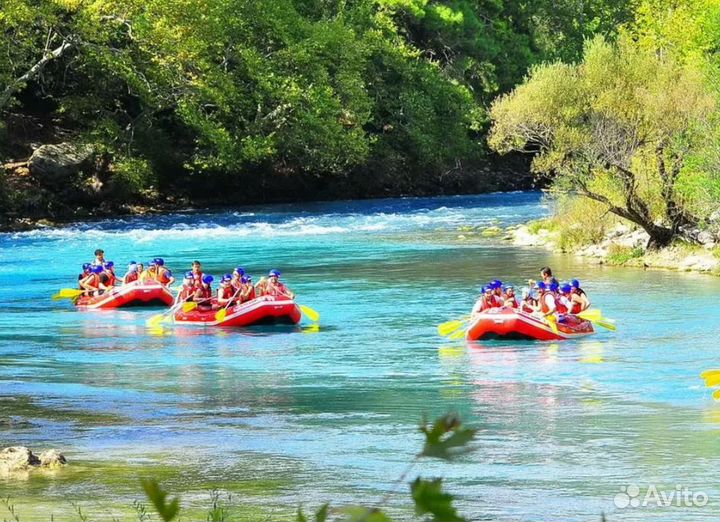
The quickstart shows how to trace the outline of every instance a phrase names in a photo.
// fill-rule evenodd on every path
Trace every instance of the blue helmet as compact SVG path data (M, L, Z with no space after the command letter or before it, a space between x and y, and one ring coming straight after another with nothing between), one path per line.
M91 269L92 265L91 263L83 263L82 268L83 271L88 271Z
M245 275L245 269L239 266L234 269L234 272L236 272L241 276Z
M493 280L491 284L492 288L496 289L498 288L502 288L502 283L501 281L496 279L497 280Z
M187 271L185 274L185 278L188 279L193 279L194 277L194 273L191 271Z
M157 262L156 259L152 259L154 260L148 261L147 265L150 266L157 266Z
M132 263L128 265L128 272L132 273L137 272L138 266L137 268L137 264L133 263Z
M99 274L103 272L104 269L103 266L99 265L95 265L91 267L90 271L95 274Z
M536 284L538 285L536 285L539 290L545 290L547 289L547 285L542 281L541 281Z
M227 273L223 275L222 280L223 281L231 281L232 279L232 275L228 273Z
M213 276L211 275L204 275L202 279L203 283L208 284L212 283L214 280Z
M281 273L281 272L275 269L271 269L269 272L268 277L280 277Z
M493 290L493 288L491 285L487 285L483 287L482 288L482 292L483 294Z
M114 262L112 261L108 261L102 266L106 269L109 269L114 267Z
M160 266L164 266L164 260L161 258L155 258L154 260L157 265Z
M570 284L574 288L580 288L580 283L577 279L573 279Z
M136 261L133 260L129 262L129 265L136 264L137 264Z
M549 287L550 291L554 292L558 291L559 287L559 284L555 281L554 281L550 283Z
M566 293L567 293L571 292L572 288L570 284L564 283L560 288L561 292Z

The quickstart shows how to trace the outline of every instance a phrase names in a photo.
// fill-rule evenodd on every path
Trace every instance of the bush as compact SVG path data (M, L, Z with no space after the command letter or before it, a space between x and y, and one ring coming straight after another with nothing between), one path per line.
M555 209L554 216L549 220L552 224L551 228L558 231L558 245L564 252L580 247L601 242L610 228L620 221L609 213L602 204L572 195L559 194L553 202Z
M639 258L643 256L645 252L643 248L639 247L633 248L615 244L611 244L608 250L607 260L608 264L617 265L622 265L633 259Z

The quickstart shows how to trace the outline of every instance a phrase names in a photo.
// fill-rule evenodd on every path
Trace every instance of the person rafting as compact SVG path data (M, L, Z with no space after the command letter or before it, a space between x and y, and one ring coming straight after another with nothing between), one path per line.
M139 277L138 265L135 261L131 261L128 265L127 271L122 279L123 284L128 284L137 281Z
M102 285L100 279L100 275L104 270L101 265L95 265L90 268L88 275L79 282L80 288L84 290L84 295L89 296L93 296L100 293L102 289Z
M95 258L91 264L91 265L96 266L101 266L105 263L104 250L100 249L96 249L94 253L95 257Z
M546 266L541 269L540 274L543 282L547 285L554 283L559 284L558 280L553 276L552 269Z
M538 282L539 294L539 303L540 311L544 317L554 316L556 320L558 314L555 296L551 288L552 284L548 285L543 282Z
M203 275L200 286L195 288L195 292L193 296L193 301L197 302L199 306L202 305L207 307L211 307L212 291L211 284L214 280L213 275Z
M155 280L166 286L172 285L175 281L171 271L166 267L163 258L155 258L154 261L156 263L156 267Z
M281 273L275 269L269 270L265 291L265 295L268 295L278 297L286 297L293 300L295 296L286 285L279 280Z
M202 271L202 264L197 259L191 263L191 270L193 274L194 282L196 287L199 288L203 285L203 279L204 275Z
M80 286L80 282L84 279L87 278L93 265L90 263L84 263L82 266L82 271L78 276L78 281L79 289L84 289Z
M266 295L267 285L267 278L263 276L254 287L256 296L261 296Z
M503 305L505 307L509 307L517 310L520 306L520 302L515 294L514 287L511 285L506 285L504 294L505 299Z
M176 298L175 303L188 301L192 301L196 290L193 272L189 271L185 273L183 281L182 286Z
M217 291L217 305L221 307L230 307L235 300L240 289L235 289L232 285L232 274L225 274L220 281L220 285Z
M497 307L496 300L494 294L494 289L490 285L484 286L481 290L481 294L474 305L472 310L471 315L475 315L493 308Z
M104 290L108 290L116 285L116 277L114 269L114 262L108 261L102 265L103 270L100 274L100 282Z
M241 278L241 283L240 302L244 303L251 300L256 298L256 293L255 288L252 282L252 278L250 275L246 275Z
M570 284L572 289L571 296L571 300L573 304L572 313L579 313L588 309L592 305L585 291L580 287L580 283L577 279L573 279Z
M156 280L157 274L157 265L155 260L153 260L148 262L148 268L142 271L139 276L139 280L143 283L145 283L149 281Z

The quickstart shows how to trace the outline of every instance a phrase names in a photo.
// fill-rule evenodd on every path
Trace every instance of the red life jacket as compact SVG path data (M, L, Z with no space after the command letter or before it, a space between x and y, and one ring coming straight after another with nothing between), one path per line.
M210 299L212 296L212 289L210 285L205 286L204 284L201 288L201 298L206 299Z
M519 304L518 300L516 296L511 297L513 298L506 299L504 306L508 306L506 302L510 301L509 307L516 309L519 308Z
M100 282L100 278L98 274L92 273L82 280L87 285L95 289L99 289ZM91 279L90 282L86 280Z
M221 297L224 299L229 299L235 295L235 290L230 284L230 286L223 288L220 289L222 290Z
M540 302L541 310L543 314L547 314L551 312L550 308L547 304L547 296L550 296L554 298L553 294L549 292L544 292L540 297Z
M105 285L109 287L110 286L115 286L116 282L116 277L113 273L109 272L107 272L108 279L106 284Z
M194 294L195 290L195 288L191 285L186 285L184 283L181 289L179 297L179 301L183 301L187 300L190 296Z
M256 294L254 286L250 285L250 291L248 295L244 298L244 301L248 301L256 298Z
M481 312L496 307L495 302L494 296L491 296L490 299L489 299L484 296L483 296L480 309Z
M582 304L578 302L573 302L571 313L575 315L581 312L582 310Z
M126 275L125 280L126 283L130 283L138 280L139 276L139 275L136 270L136 272Z
M282 283L279 282L275 285L267 285L265 294L277 297L287 297L287 287Z
M558 297L555 297L555 303L557 311L562 314L566 314L568 313L568 309L566 305L564 304L560 298L560 296L556 296Z
M165 285L169 284L170 282L170 278L167 274L171 272L167 269L163 267L162 266L159 272L158 270L158 274L156 278L159 282Z

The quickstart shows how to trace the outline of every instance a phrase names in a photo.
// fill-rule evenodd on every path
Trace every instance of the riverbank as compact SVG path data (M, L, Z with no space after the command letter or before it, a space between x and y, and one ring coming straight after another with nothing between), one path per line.
M648 234L642 230L619 223L605 231L597 243L569 248L562 245L561 232L551 218L529 222L527 224L505 229L503 238L516 246L531 247L539 247L553 252L568 253L599 265L638 267L648 269L661 269L704 273L720 276L720 240L711 233L697 233L698 244L677 242L669 247L654 251L647 250Z

